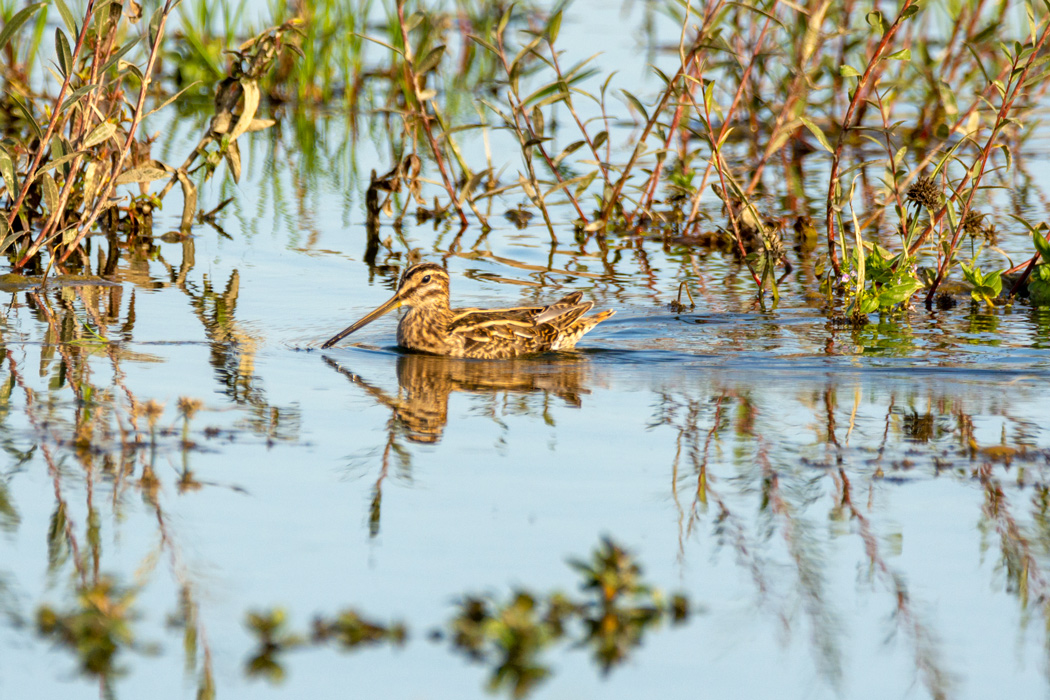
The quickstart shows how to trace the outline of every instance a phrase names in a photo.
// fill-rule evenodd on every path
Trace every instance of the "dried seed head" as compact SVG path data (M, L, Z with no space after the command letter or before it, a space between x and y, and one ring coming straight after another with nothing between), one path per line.
M785 248L780 233L780 227L767 225L763 227L761 234L763 242L771 257L775 261L781 261L785 256Z
M145 403L143 411L147 419L149 425L151 429L154 428L157 422L163 413L164 409L164 405L152 399Z
M987 244L991 245L995 245L997 241L998 232L994 224L988 223L981 227L980 234Z
M187 397L179 397L177 404L177 408L180 414L181 414L188 420L192 419L196 413L203 405L203 401L199 399L194 399Z
M907 199L916 204L929 210L933 210L939 208L941 204L943 196L940 188L933 179L925 176L919 178L909 189L907 193Z
M979 235L983 227L983 221L986 215L970 209L967 213L962 222L962 229L964 233L972 237Z

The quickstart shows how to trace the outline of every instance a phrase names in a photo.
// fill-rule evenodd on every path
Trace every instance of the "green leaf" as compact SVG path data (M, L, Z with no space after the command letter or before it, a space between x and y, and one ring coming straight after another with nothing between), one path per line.
M568 96L564 89L564 84L560 80L555 82L542 86L522 100L522 107L532 106L533 103L555 94L557 95L554 101L560 101Z
M151 18L148 27L148 41L151 46L156 42L158 33L160 29L161 24L164 19L165 15L163 6L157 8Z
M713 80L709 80L703 87L705 115L709 115L712 110L712 106L714 102L713 97L713 92L715 87L715 83ZM705 119L707 117L701 117Z
M908 151L908 146L903 146L894 154L893 159L891 166L895 169L899 167L904 163L904 159Z
M1041 235L1036 231L1033 230L1033 239L1035 247L1045 263L1050 263L1050 243Z
M1044 264L1040 264L1035 269L1028 282L1028 288L1031 304L1038 306L1046 306L1050 305L1050 265ZM0 217L0 223L4 223L4 219Z
M840 76L848 78L853 77L861 77L862 74L847 64L842 64L839 69Z
M546 31L548 41L551 45L555 43L559 33L562 19L562 11L558 10L551 18Z
M126 170L117 177L115 181L115 185L121 185L133 183L147 183L152 181L169 177L169 172L151 165L145 165L130 170Z
M994 292L993 296L998 296L1002 290L1002 271L992 271L986 274L983 281L983 286L991 290Z
M141 37L134 37L126 41L120 48L116 49L112 55L103 66L100 72L103 74L109 71L113 66L117 65L119 60L121 59L139 43Z
M496 35L501 36L504 32L511 18L515 3L511 3L504 12L499 21L496 30Z
M596 171L559 182L544 193L542 199L544 200L552 194L564 188L567 189L573 185L585 183L587 186L593 181Z
M577 150L585 144L584 140L578 140L568 146L553 160L553 164L556 166L560 164L566 157Z
M55 0L55 3L66 27L70 33L75 36L79 35L79 28L77 27L75 19L67 4L62 0ZM99 8L95 8L96 13Z
M12 233L8 224L6 216L0 216L0 254L4 254L10 246L13 243L22 235L22 231Z
M910 49L906 48L889 55L886 58L889 60L896 60L907 61L911 59L911 54Z
M63 103L61 108L63 112L71 108L86 95L99 87L99 84L89 84L83 86L72 92L68 98Z
M110 138L116 133L117 129L116 125L111 122L103 122L94 128L82 145L81 149L89 149L101 143Z
M964 277L974 288L971 292L971 297L977 301L982 301L993 306L995 298L1001 293L1002 285L1001 271L993 271L984 276L976 265L969 267L965 263L960 262Z
M492 53L498 56L499 52L494 45L475 35L470 35L469 38L483 47Z
M627 90L621 90L622 94L626 97L631 104L643 117L644 122L649 123L649 116L644 106L639 99Z
M596 178L598 174L597 170L592 171L581 179L575 190L575 196L579 199L583 194Z
M569 97L569 93L563 91L547 95L546 97L535 104L534 107L543 107L552 104L564 101Z
M69 77L73 71L73 60L69 42L61 28L56 27L55 34L55 39L56 55L61 73L64 78Z
M1026 17L1029 27L1031 43L1034 45L1037 40L1037 25L1036 25L1034 9L1030 0L1025 0L1024 6L1025 4Z
M800 115L799 119L816 138L822 147L829 152L833 152L833 151L822 130L817 125L807 118Z
M981 271L976 266L970 267L964 262L960 262L959 267L963 272L963 279L964 279L975 287L985 280L981 275Z
M889 30L890 26L881 11L875 10L868 13L865 17L867 24L878 31L884 34Z
M64 165L78 156L84 155L85 151L73 151L51 160L41 166L40 172L46 171Z
M59 199L59 193L57 185L53 177L49 172L44 172L41 178L44 202L48 210L53 213L58 209Z
M878 295L879 305L883 307L889 307L905 301L913 295L922 285L916 278L908 278L894 285L887 285L881 288Z
M7 188L9 196L13 201L18 191L15 176L14 164L10 156L5 149L0 148L0 173ZM0 219L6 220L5 216L0 215Z
M945 81L939 81L938 86L938 90L940 97L942 106L947 116L951 117L955 117L959 112L956 99L950 85Z
M1012 152L1007 144L1000 144L998 147L1002 150L1006 160L1005 167L1007 171L1011 170L1012 162Z
M41 2L26 7L14 15L4 26L0 33L0 51L4 48L11 38L31 17L34 13L47 3Z
M757 6L740 2L729 2L728 4L739 8L744 11L758 14L776 24L782 28L785 28L784 23L780 21L775 14L766 11Z
M38 140L43 140L43 131L32 115L29 109L13 94L9 94L8 97L18 109L29 124Z
M415 71L418 76L424 75L434 69L440 62L445 50L445 45L439 45L428 52L424 58L416 63Z

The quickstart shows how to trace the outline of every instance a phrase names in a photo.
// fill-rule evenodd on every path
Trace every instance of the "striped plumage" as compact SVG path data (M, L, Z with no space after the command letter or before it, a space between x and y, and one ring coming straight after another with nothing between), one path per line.
M422 263L411 267L404 273L394 297L326 342L322 347L330 347L346 336L399 306L407 306L411 309L400 321L397 333L398 345L408 349L446 356L491 359L506 359L551 351L572 349L581 336L614 313L611 309L589 317L583 315L592 308L592 302L582 302L582 292L574 292L550 305L487 310L473 308L451 309L449 305L449 276L443 268L433 263Z

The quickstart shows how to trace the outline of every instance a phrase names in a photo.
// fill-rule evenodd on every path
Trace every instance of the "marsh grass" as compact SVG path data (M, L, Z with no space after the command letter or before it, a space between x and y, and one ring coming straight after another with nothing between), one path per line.
M176 183L184 193L183 232L195 224L198 183L225 161L235 181L240 175L239 136L273 123L255 117L263 98L292 102L296 110L337 102L351 114L382 118L394 164L414 153L437 178L433 204L424 208L419 191L389 212L399 222L413 200L425 219L454 213L461 230L476 224L487 232L492 201L525 197L557 246L559 228L572 223L578 240L606 250L612 235L702 240L712 193L722 200L726 235L762 295L768 289L776 303L786 219L814 213L797 200L771 216L764 210L771 168L791 173L818 161L828 163L824 224L826 250L817 261L831 314L841 307L850 316L907 308L920 290L929 306L949 272L959 269L985 303L1004 302L991 278L961 246L974 215L995 198L989 188L1005 187L1018 149L1032 131L1024 125L1049 85L1042 49L1050 33L1050 12L963 2L945 12L907 0L893 15L825 2L797 8L778 3L668 2L661 7L680 24L676 62L652 68L659 89L641 97L601 73L593 56L570 64L558 41L564 8L400 1L382 10L369 1L327 0L295 7L276 0L268 6L275 28L245 37L236 20L245 4L183 2L174 35L165 30L177 3L171 0L140 21L133 6L91 3L80 20L59 0L53 59L43 68L45 13L41 5L0 8L7 16L0 47L7 57L8 108L18 117L0 158L7 208L1 239L16 269L41 265L40 252L48 250L48 264L66 264L100 220L111 221L112 193L126 192L122 210L133 231L149 220L122 186L137 184L143 197L152 180L168 180L144 213L161 204ZM211 127L180 167L165 165L150 155L150 138L138 135L143 118L181 95L166 88L212 95L216 105ZM458 140L473 133L515 142L519 163L468 163ZM936 182L945 196L908 212L908 193L917 182ZM619 163L610 143L615 124L634 123L633 148ZM1033 255L1006 287L1011 294L1024 293L1039 256ZM882 242L886 230L899 232L894 248ZM464 90L483 95L465 110ZM41 79L55 91L30 89Z
M414 152L436 176L443 200L427 208L429 219L452 210L461 227L489 224L480 201L523 196L543 221L554 246L565 223L575 226L578 241L593 241L604 251L613 235L701 240L707 220L705 199L713 190L724 203L725 231L760 291L768 288L777 299L775 266L783 263L784 216L804 217L814 213L797 200L773 217L763 211L770 169L783 169L790 183L793 172L822 159L829 164L824 225L827 251L817 260L831 312L840 307L853 317L907 308L920 290L929 305L951 269L974 269L977 253L966 259L960 245L978 206L995 200L989 188L1004 188L1019 148L1030 133L1024 122L1046 92L1046 70L1041 52L1049 26L1046 14L1030 11L1030 21L1018 24L1019 12L1004 5L960 4L948 16L906 1L893 17L825 2L803 9L778 4L668 3L662 7L680 22L677 65L652 70L661 88L647 98L614 84L589 57L568 65L558 42L564 7L548 12L514 5L486 15L463 3L447 6L399 2L383 21L368 22L369 7L319 8L328 27L333 12L351 13L353 61L342 55L317 74L315 95L333 95L333 85L360 86L361 70L376 84L389 131L392 165ZM515 144L518 164L467 163L459 140L475 130ZM907 194L917 182L934 182L945 191L943 201L920 203L909 213ZM634 123L633 149L618 163L609 138L614 124ZM456 104L465 87L483 93L481 113L461 110ZM1013 25L1028 29L1006 43L1001 35ZM885 247L884 231L898 231L895 249ZM400 222L411 199L389 214ZM1003 303L999 295L980 294L986 302ZM1024 280L1011 291L1025 291Z
M40 47L35 34L28 42L18 32L43 13L43 4L30 5L10 17L0 35L0 47L10 58L4 77L11 89L5 92L5 106L19 115L14 132L0 151L0 164L6 208L0 220L0 252L8 253L15 271L42 269L41 254L47 253L48 270L57 265L62 272L87 262L82 242L99 225L113 232L124 225L136 234L149 225L151 212L177 182L182 188L184 205L182 228L187 231L196 216L197 187L189 176L201 169L206 179L224 159L236 180L240 175L239 136L273 124L255 117L259 102L258 78L270 69L284 34L294 29L292 25L273 28L244 42L230 60L227 75L215 90L215 113L207 132L181 167L173 167L151 157L152 136L140 134L146 118L178 99L182 93L155 99L153 87L165 47L165 31L178 0L167 0L146 20L137 5L112 2L88 3L81 18L75 17L62 0L55 2L62 24L55 29L55 56L45 70L57 87L56 92L34 90L31 72ZM135 185L140 193L118 209L117 189ZM148 183L166 178L169 182L157 196L148 193ZM142 56L140 65L128 60L136 55Z

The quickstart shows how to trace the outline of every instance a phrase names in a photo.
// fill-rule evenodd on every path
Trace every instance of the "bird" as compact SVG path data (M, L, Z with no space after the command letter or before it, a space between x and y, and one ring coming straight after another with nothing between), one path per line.
M526 306L500 309L450 308L449 275L443 267L434 263L418 263L405 270L393 297L324 343L321 348L330 348L348 335L398 307L411 307L398 324L397 345L410 350L458 358L508 359L554 351L571 350L583 335L614 314L614 310L607 310L591 316L583 316L592 308L593 302L582 301L582 292L574 292L547 306Z

